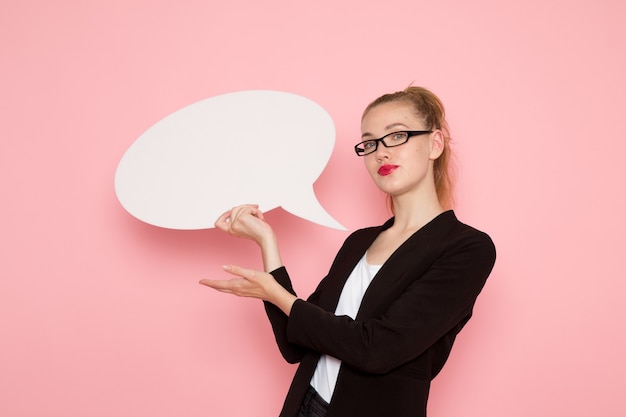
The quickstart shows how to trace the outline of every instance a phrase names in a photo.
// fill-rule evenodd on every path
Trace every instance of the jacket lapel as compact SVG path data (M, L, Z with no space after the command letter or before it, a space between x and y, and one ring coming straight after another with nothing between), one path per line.
M344 247L333 264L326 279L322 284L325 286L320 298L319 305L323 310L334 312L338 303L340 295L347 280L354 268L379 234L393 224L393 219L391 219L381 226L365 229L360 231L357 238L351 244Z
M378 314L378 306L383 305L388 306L390 302L389 298L395 298L409 285L424 273L436 259L442 251L442 236L446 235L457 219L452 211L443 213L418 230L399 246L383 265L370 284L363 297L357 318L360 319Z

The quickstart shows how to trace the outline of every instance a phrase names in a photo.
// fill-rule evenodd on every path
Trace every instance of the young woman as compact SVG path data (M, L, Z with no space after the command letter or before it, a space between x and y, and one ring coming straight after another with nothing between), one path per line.
M275 235L256 205L234 207L217 220L216 227L232 235L252 239L261 249L265 272L245 269L232 265L223 268L236 277L230 280L201 280L203 284L220 291L263 300L281 353L289 363L300 363L281 412L281 417L316 416L373 416L425 416L430 382L439 372L447 359L456 336L471 316L474 303L494 265L496 249L488 235L460 222L452 210L449 134L443 104L431 91L419 87L410 87L405 90L378 98L365 109L361 122L362 138L355 148L375 184L388 195L393 217L383 225L359 230L349 236L339 251L327 275L306 301L296 296L286 269L282 264Z

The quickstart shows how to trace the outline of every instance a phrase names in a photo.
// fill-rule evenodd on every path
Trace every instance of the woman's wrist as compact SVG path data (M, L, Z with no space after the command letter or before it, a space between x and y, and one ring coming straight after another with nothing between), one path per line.
M265 272L270 272L282 266L283 266L282 261L278 247L277 240L273 234L260 243L259 244L262 254L262 258Z
M285 315L289 316L292 308L297 298L296 296L290 293L286 290L280 286L281 294L277 295L274 301L270 301L280 309Z

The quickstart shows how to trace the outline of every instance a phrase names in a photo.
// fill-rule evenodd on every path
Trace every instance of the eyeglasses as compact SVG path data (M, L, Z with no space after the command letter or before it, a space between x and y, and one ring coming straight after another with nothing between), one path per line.
M410 137L432 133L434 131L431 130L427 131L402 131L390 133L378 139L372 139L361 142L354 146L355 151L358 156L362 156L367 155L376 151L379 143L381 143L388 148L402 145L407 142Z

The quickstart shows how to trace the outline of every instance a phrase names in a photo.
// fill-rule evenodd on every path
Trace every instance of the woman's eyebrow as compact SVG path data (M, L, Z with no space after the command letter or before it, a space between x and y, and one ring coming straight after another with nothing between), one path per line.
M396 122L386 126L385 129L387 131L397 127L402 127L407 129L410 127L400 122ZM370 132L366 132L362 134L362 138L369 137L373 137L373 134L369 133Z

